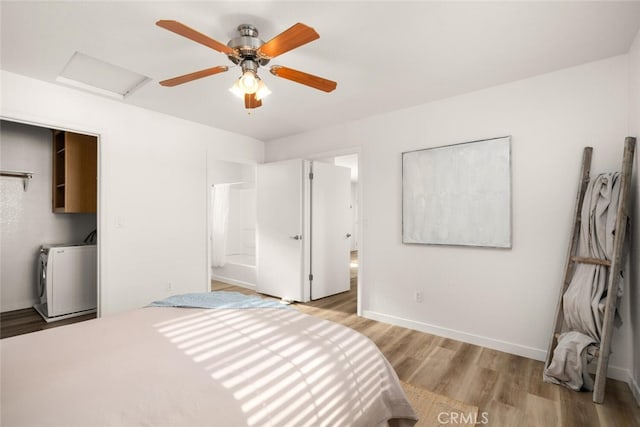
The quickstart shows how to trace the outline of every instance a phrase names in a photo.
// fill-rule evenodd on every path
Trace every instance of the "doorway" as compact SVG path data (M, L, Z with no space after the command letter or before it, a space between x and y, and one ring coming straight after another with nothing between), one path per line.
M211 272L213 280L221 281L249 288L254 288L256 283L256 245L255 238L256 218L255 205L256 201L255 184L247 182L239 182L237 183L222 183L212 186L211 193L212 204L211 209Z
M258 292L281 298L286 301L306 302L323 298L348 291L350 286L349 274L350 250L350 172L347 168L341 167L322 161L312 161L301 159L292 159L283 161L261 164L258 169L257 212L259 229L258 238Z
M361 183L359 178L361 166L361 157L359 152L345 153L327 153L313 157L318 160L329 163L348 168L351 174L350 179L351 190L350 195L350 210L351 224L349 233L351 234L350 239L351 244L350 251L350 285L349 296L346 301L355 301L355 304L342 304L343 311L347 311L361 314L362 286L362 267L360 246L361 226L362 211L360 203L361 195Z
M349 233L352 235L350 253L350 291L309 303L312 306L326 306L334 304L340 305L339 312L361 315L362 281L362 273L363 259L360 244L362 210L360 206L361 194L361 183L358 177L360 168L361 157L358 150L344 151L315 156L310 159L350 168L351 172L351 225ZM241 280L237 281L227 275L220 279L214 270L211 259L212 253L212 207L213 197L212 188L217 184L246 185L251 182L255 187L256 165L252 165L216 160L210 160L208 164L209 174L208 178L210 199L207 218L209 222L209 269L211 276L211 290L232 290L244 293L255 293L255 283ZM245 178L248 174L250 179ZM256 212L253 207L252 212ZM252 264L251 268L255 268Z
M72 200L67 197L68 205L64 203L65 188L72 185L64 181L65 173L63 166L66 153L64 142L55 150L56 135L61 142L68 131L44 125L20 122L3 118L1 122L2 144L0 167L3 172L0 191L2 202L2 244L0 260L2 303L0 311L4 314L24 311L25 322L34 322L35 331L41 329L44 322L31 307L42 302L43 293L38 289L42 272L39 268L42 260L41 251L44 245L67 245L92 247L89 285L80 287L78 293L85 294L58 311L50 326L57 326L62 318L71 317L76 302L83 306L78 308L83 316L78 321L93 317L98 305L99 291L97 244L98 215L97 200L99 185L96 172L98 161L98 139L96 135L74 134L93 139L91 150L79 149L91 152L90 157L93 169L88 173L93 179L88 183L92 187L91 208L82 203L86 198ZM4 172L16 172L28 177L23 179ZM89 162L85 158L83 168ZM55 163L56 155L60 161ZM82 259L89 259L83 255Z
M210 277L212 281L225 283L250 289L255 289L257 277L256 270L256 204L255 165L221 161L216 161L210 166L211 170L215 171L214 176L210 178L208 219L209 223L209 263Z

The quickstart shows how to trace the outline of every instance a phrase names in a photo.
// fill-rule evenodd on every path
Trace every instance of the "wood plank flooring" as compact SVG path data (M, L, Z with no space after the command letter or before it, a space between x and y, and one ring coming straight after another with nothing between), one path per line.
M374 341L393 366L401 380L480 408L478 414L486 413L489 426L504 427L526 426L535 427L640 427L640 410L627 384L623 382L607 379L605 403L600 405L592 403L592 393L575 392L563 387L542 382L543 362L513 355L356 316L357 295L353 272L351 291L308 303L295 305L299 311L339 323L358 331ZM256 294L253 290L239 287L220 282L212 282L212 289L237 291L246 294Z
M533 360L360 317L356 315L357 298L354 269L352 273L351 291L305 304L296 304L297 309L308 314L337 322L360 332L372 339L392 364L401 380L479 407L479 414L486 413L489 421L486 425L501 427L527 426L536 427L635 427L640 426L640 411L627 384L619 381L608 380L604 405L596 405L591 400L591 393L577 393L562 387L542 382L543 363ZM0 334L2 338L85 320L94 316L90 315L47 324L32 309L3 313L0 317ZM232 290L247 294L256 294L253 290L213 281L212 290Z
M96 314L94 313L48 323L44 321L40 315L32 308L24 309L6 312L0 314L0 338L6 338L23 334L66 325L96 318Z

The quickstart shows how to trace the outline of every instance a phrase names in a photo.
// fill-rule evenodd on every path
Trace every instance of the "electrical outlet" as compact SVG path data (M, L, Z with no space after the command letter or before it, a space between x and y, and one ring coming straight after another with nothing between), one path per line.
M416 291L414 296L415 300L415 302L419 303L423 302L423 293L420 291Z

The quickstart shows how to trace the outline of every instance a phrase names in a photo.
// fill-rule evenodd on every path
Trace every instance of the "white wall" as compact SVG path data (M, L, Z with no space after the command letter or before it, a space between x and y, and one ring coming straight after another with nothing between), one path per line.
M633 187L635 194L633 199L632 212L633 217L631 229L632 233L632 244L630 258L631 273L630 278L632 288L630 293L633 340L633 381L632 388L638 402L640 402L640 187L637 176L640 169L640 157L638 153L640 141L640 33L639 31L629 53L629 129L628 134L637 138Z
M361 299L365 316L543 360L546 354L564 268L583 146L594 146L593 173L619 169L627 126L628 59L625 55L468 94L303 134L266 142L267 161L301 157L357 146L361 147L362 165L360 176L362 185L363 233L360 243L363 270ZM512 134L513 246L510 250L401 244L401 153L406 151ZM625 323L615 334L610 374L628 380L631 366L630 326L627 296L622 313ZM424 294L424 303L414 302L414 293L418 290Z
M253 163L263 161L263 143L254 139L124 104L120 102L2 71L1 117L44 124L48 126L99 134L99 211L98 220L101 293L99 297L99 309L102 316L146 305L151 301L173 293L204 291L209 288L207 251L208 237L207 214L210 183L208 165L215 159Z
M53 214L51 205L52 165L51 130L44 128L3 121L0 127L0 168L4 170L26 172L33 172L33 178L25 192L22 179L2 177L0 181L0 232L2 236L0 240L0 312L27 308L39 302L36 289L37 281L37 262L40 246L46 243L70 243L81 242L96 226L96 214Z
M209 183L212 185L223 183L237 183L244 182L255 183L255 172L256 166L255 161L246 162L232 162L220 160L212 156L209 160Z

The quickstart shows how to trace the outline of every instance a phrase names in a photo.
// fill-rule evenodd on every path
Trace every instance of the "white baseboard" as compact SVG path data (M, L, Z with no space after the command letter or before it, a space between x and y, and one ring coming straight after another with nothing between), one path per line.
M627 383L632 388L631 382L632 382L631 370L615 366L609 365L607 372L607 377Z
M363 317L415 330L472 344L520 356L545 362L547 350L535 348L513 343L442 327L428 324L368 310L363 310ZM632 389L635 387L631 385L632 378L631 372L627 369L609 365L607 372L608 377L628 383ZM639 391L636 383L635 388L634 395Z
M638 406L640 406L640 387L636 381L630 376L629 379L629 386L635 399Z
M254 284L238 280L223 276L215 275L212 274L211 279L214 280L219 281L238 286L253 290L257 289L255 284Z

